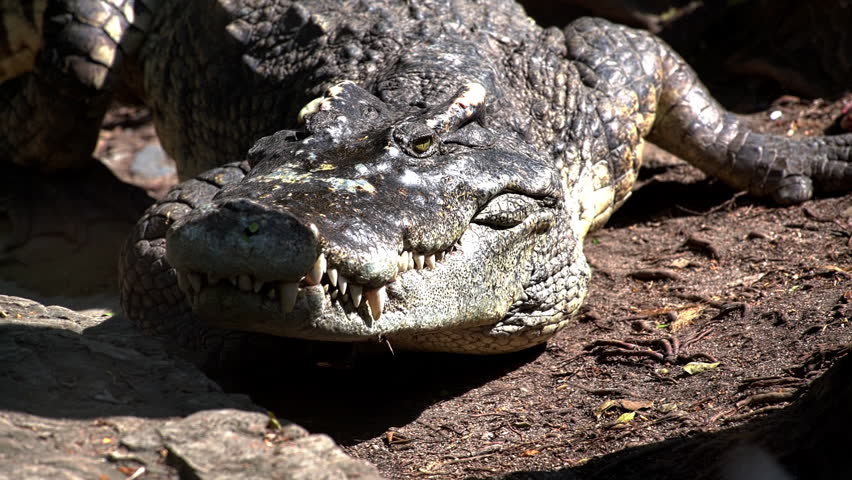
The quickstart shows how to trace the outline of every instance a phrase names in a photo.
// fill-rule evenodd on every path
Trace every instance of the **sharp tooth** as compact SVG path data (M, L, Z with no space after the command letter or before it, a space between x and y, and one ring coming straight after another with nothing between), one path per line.
M338 284L338 272L336 269L332 268L327 270L327 274L331 285L336 287Z
M326 263L326 259L324 254L320 254L320 255L309 273L308 272L307 278L311 284L315 285L320 283L323 274L325 273L327 264Z
M261 281L255 278L253 286L253 289L255 293L259 293L263 286L264 286L264 282Z
M288 313L293 311L296 301L299 288L297 283L285 283L283 282L278 285L279 291L280 305L283 312Z
M207 276L208 284L210 285L214 285L219 282L222 279L220 278L208 273Z
M407 269L408 261L407 257L406 252L402 252L399 256L398 263L398 271L401 273L406 271Z
M363 287L360 285L354 283L349 285L349 291L351 299L353 303L356 308L360 306L362 295Z
M414 258L415 268L419 270L423 268L424 264L424 256L419 254L414 254Z
M178 285L181 290L186 291L190 285L189 282L188 277L186 273L181 271L176 271Z
M247 292L252 290L252 285L253 283L251 277L245 274L241 274L238 278L238 288L242 291Z
M377 320L381 317L386 299L386 289L383 285L383 287L365 292L366 299L369 306L371 315L373 320Z
M415 265L414 254L411 252L407 252L408 261L408 265L407 270L411 270L415 269Z
M335 300L338 296L339 292L338 290L332 290L330 294L330 296L331 300Z
M315 237L319 237L319 232L317 227L315 224L311 223L309 226L309 227L311 231L314 235Z
M200 292L202 284L202 279L200 275L196 273L188 273L187 275L188 279L193 291L197 293Z
M425 257L425 264L428 268L433 269L435 268L435 255L429 255Z
M349 283L348 279L342 275L339 275L338 280L338 287L340 291L341 295L343 295L347 293L347 287Z

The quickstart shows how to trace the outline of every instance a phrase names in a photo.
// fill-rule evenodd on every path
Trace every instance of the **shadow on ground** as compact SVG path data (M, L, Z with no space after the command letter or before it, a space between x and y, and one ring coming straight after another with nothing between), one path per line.
M142 335L134 330L127 321L117 316L112 316L97 325L103 318L91 317L57 306L48 307L20 298L0 296L0 310L2 317L13 321L0 323L0 360L3 366L0 382L0 411L14 411L58 419L80 419L110 416L127 416L164 418L187 415L205 409L229 407L257 411L246 396L228 395L188 362L169 354L160 340Z
M626 449L594 459L580 467L548 472L516 472L499 478L503 480L607 480L611 479L626 480L655 478L725 479L737 480L756 479L790 480L794 478L819 479L847 478L852 470L845 458L852 438L852 423L847 410L852 401L852 356L846 355L811 385L810 391L793 404L770 416L757 418L737 427L670 439L660 442Z
M422 412L434 404L452 399L494 380L536 359L545 349L539 347L516 353L496 356L471 356L431 353L398 352L392 355L388 350L350 352L347 346L326 344L317 351L284 359L285 355L278 356L278 360L254 358L254 366L243 364L239 369L239 379L232 376L216 377L230 391L249 392L253 400L267 409L312 431L330 434L340 445L349 445L380 436L392 428L415 421Z

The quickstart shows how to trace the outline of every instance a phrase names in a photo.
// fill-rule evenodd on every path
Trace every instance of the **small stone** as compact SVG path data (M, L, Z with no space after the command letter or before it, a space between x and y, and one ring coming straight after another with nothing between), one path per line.
M176 174L176 168L174 163L166 154L159 144L154 143L146 146L135 155L129 170L134 177L148 179L154 179Z

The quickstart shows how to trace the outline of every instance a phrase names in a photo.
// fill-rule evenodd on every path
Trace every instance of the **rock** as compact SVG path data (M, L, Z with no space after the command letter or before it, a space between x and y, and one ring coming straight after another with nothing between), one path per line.
M130 166L129 171L135 177L139 177L143 180L150 180L178 174L173 160L169 159L166 153L158 143L151 143L146 146L136 153Z
M121 317L97 318L60 307L46 307L31 300L0 295L0 472L0 478L126 479L138 472L137 478L178 478L215 479L238 478L339 479L380 479L377 469L366 462L348 457L328 436L312 434L285 420L275 429L267 414L246 396L225 393L192 364L169 352L160 340L139 334Z

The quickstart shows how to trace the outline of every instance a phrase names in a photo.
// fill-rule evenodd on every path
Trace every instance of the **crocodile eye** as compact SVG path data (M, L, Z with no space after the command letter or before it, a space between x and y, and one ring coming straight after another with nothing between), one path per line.
M412 143L412 147L416 152L421 153L425 153L430 147L432 143L432 139L431 136L423 136L415 139Z

